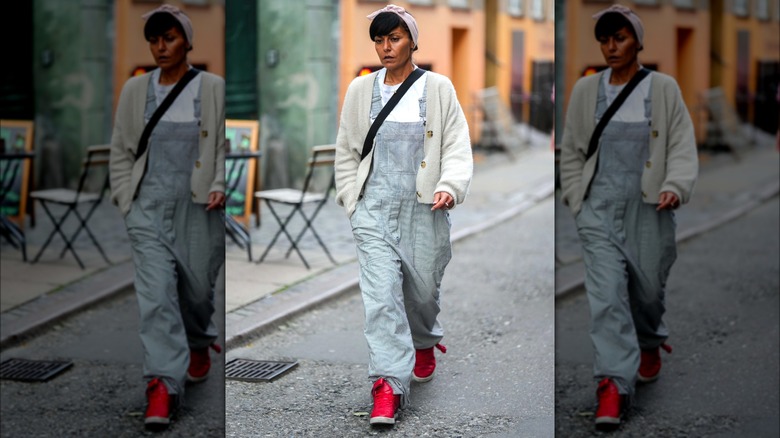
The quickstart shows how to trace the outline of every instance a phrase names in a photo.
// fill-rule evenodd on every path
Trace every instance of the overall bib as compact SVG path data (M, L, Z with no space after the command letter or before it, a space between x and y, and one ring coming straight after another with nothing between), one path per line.
M416 194L416 173L424 158L424 139L426 104L424 96L420 101L420 122L384 122L377 133L374 147L372 168L365 185L363 195L350 219L356 244L360 270L359 282L365 309L365 335L369 350L369 376L372 382L383 376L401 398L401 407L408 403L411 378L415 360L415 350L433 347L443 337L443 330L437 319L439 311L439 292L444 270L451 257L449 214L443 210L430 211L431 205L419 203ZM378 80L374 85L370 118L375 119L382 108Z
M575 219L582 242L586 269L585 283L591 312L591 337L594 349L594 374L597 380L606 377L612 378L620 393L629 396L633 395L640 358L640 349L659 347L669 335L662 319L664 311L664 290L669 271L676 257L674 214L669 210L656 211L656 205L642 202L641 179L644 167L648 165L651 111L651 102L648 97L645 101L645 121L633 122L610 121L603 132L598 153L598 167L582 209ZM599 86L596 113L597 120L602 117L608 106L603 82Z
M189 349L208 347L217 337L217 329L211 318L214 312L214 287L219 270L224 260L224 219L220 210L205 211L205 204L196 204L191 201L190 179L199 154L199 143L201 102L200 93L194 103L194 122L172 122L160 120L150 136L148 150L147 171L139 187L138 193L125 220L132 246L135 269L135 286L140 312L140 325L139 332L144 352L144 375L147 379L158 377L164 381L170 394L177 394L182 398L189 360ZM148 122L157 107L153 83L149 83L144 117Z

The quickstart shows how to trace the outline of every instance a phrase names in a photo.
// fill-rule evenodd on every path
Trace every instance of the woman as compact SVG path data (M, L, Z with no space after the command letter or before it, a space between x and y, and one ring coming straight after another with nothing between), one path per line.
M215 75L199 72L191 79L154 127L142 153L138 149L145 127L171 90L192 69L187 60L187 52L192 49L193 27L187 16L174 6L164 5L145 15L144 34L158 68L146 74L130 79L123 88L118 105L112 139L110 164L112 199L124 215L132 247L135 267L135 285L140 311L140 335L144 351L144 376L148 380L145 424L150 428L166 428L174 410L182 401L185 381L194 382L205 380L210 367L209 346L219 351L215 343L218 331L211 319L214 312L214 286L219 269L224 260L224 140L224 81Z
M583 246L586 271L585 285L591 310L591 337L594 349L594 373L598 382L596 427L606 429L617 427L638 381L648 382L657 379L661 365L659 348L672 351L665 343L668 333L662 319L664 311L664 290L669 271L676 257L674 210L690 198L698 172L697 152L692 123L676 82L670 77L653 71L640 81L607 124L600 136L595 153L588 157L589 142L597 124L620 92L634 76L643 74L637 53L643 48L644 30L639 17L625 6L614 5L596 14L595 35L608 68L600 73L580 79L573 89L567 112L560 167L563 201L573 212Z
M368 155L361 160L362 149L370 126L392 95L416 68L411 54L418 49L418 32L416 20L402 8L390 5L367 16L372 22L368 31L383 69L352 81L346 93L337 140L336 167L337 203L345 208L352 225L360 266L360 284L365 310L365 334L369 349L369 376L373 383L372 392L374 405L370 418L370 424L394 424L397 409L408 404L411 380L426 382L432 379L435 367L434 346L446 351L439 343L444 333L436 317L439 312L439 290L444 270L451 257L448 210L465 199L471 179L473 166L468 127L451 82L445 77L428 71L416 80L380 127Z

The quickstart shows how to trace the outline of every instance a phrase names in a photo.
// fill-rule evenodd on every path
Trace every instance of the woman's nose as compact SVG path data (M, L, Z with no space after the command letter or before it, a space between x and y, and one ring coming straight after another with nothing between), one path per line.
M391 45L389 39L386 39L383 43L383 50L386 51L390 51L391 47Z

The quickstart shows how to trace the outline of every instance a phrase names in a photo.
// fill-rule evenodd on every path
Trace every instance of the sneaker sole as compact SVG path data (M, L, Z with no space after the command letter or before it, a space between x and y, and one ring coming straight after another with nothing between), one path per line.
M369 421L371 425L379 424L390 425L395 424L395 418L393 417L372 417Z
M168 427L170 423L170 418L164 417L146 417L144 423L145 421L145 427L149 429L158 429L156 430L164 429Z
M205 375L200 377L195 377L187 373L186 376L186 381L189 383L199 383L204 381L208 379L208 374Z
M650 383L656 381L659 377L660 373L655 375L656 376L648 377L642 376L642 375L638 373L637 378L638 382L643 383Z
M599 417L594 420L597 430L613 430L619 427L621 421L620 418L612 417Z
M426 377L419 377L413 373L412 377L413 381L420 383L423 383L428 382L432 380L434 375L432 373L430 376Z

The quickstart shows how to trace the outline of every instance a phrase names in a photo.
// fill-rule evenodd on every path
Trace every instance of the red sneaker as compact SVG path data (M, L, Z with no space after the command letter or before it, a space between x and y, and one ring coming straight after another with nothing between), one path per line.
M616 429L619 425L621 420L623 397L619 394L618 389L612 380L608 378L604 378L599 382L597 390L598 406L596 413L595 420L596 428L600 430L611 430Z
M395 423L396 413L400 405L400 395L395 395L391 386L381 377L374 384L372 388L372 393L374 404L370 417L370 424L389 424L391 425Z
M154 378L148 383L146 392L147 400L147 407L145 415L145 426L150 429L165 429L169 425L171 416L171 398L165 385L159 378Z
M415 361L412 377L414 381L422 383L432 380L436 365L436 361L434 355L434 347L424 349L420 349L416 350ZM442 353L446 353L446 347L440 344L436 344L435 347L439 349Z
M641 350L640 363L637 375L638 382L647 383L655 381L659 376L661 368L661 362L660 349L658 347L651 349ZM662 348L668 353L672 352L672 347L666 344L661 344L660 348Z
M205 348L194 349L190 349L190 361L186 377L188 382L193 383L201 382L207 379L211 364L209 353L209 347L203 347ZM209 345L217 353L221 353L221 347L216 343Z

